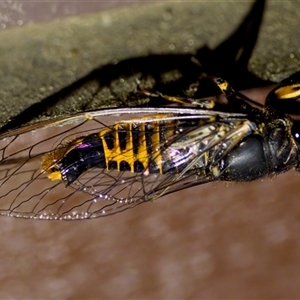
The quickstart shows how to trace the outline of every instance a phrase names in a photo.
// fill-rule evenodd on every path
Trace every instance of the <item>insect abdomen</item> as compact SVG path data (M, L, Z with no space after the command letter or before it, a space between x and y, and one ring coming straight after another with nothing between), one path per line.
M74 140L69 144L67 148L59 148L45 155L42 164L42 169L48 173L48 177L53 180L62 180L69 184L73 183L82 173L92 168L100 168L109 170L128 171L135 173L143 172L146 174L163 173L163 167L160 144L161 134L159 128L159 123L155 122L150 124L144 123L137 124L128 122L130 123L118 123L110 128L104 129L98 134L91 134Z
M105 158L107 169L115 169L119 171L143 172L156 173L161 173L163 172L162 168L160 148L160 133L158 124L152 124L150 125L146 123L137 124L133 123L126 123L122 124L116 123L112 129L109 128L101 131L100 135L103 145Z
M106 163L105 159L104 148L101 140L97 134L90 134L88 136L74 140L68 148L64 150L64 153L61 153L61 149L65 148L59 148L45 155L43 159L42 165L42 169L48 173L48 177L53 180L62 180L69 184L73 182L84 172L93 167L106 168ZM54 161L58 161L47 168L48 161L47 162L50 158ZM61 159L60 157L55 157L56 153L62 155Z

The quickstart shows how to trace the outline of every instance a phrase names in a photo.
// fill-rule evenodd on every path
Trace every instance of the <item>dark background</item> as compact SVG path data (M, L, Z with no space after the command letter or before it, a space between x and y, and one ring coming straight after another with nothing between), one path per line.
M274 178L245 184L211 183L171 195L153 203L148 203L115 216L91 221L71 222L49 222L1 218L0 283L0 298L124 298L129 299L170 298L296 298L300 296L299 287L300 250L299 233L300 221L299 174L291 172ZM0 100L0 119L3 124L38 102L49 100L52 105L46 105L47 116L66 114L102 106L124 104L136 74L140 60L133 69L123 73L118 68L115 74L112 64L129 60L129 64L150 55L194 55L205 46L212 50L217 48L236 31L251 9L252 2L207 2L113 3L124 7L112 8L113 4L108 2L0 2ZM277 82L299 70L300 44L298 37L300 6L298 2L290 1L276 2L268 1L264 11L264 17L258 33L258 39L247 67L260 83ZM175 67L165 73L176 77L177 71ZM237 72L234 81L242 75ZM108 72L106 82L104 70Z

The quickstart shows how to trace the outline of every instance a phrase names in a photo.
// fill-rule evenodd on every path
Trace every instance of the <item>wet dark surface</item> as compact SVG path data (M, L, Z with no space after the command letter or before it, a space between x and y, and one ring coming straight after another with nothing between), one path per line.
M293 172L273 178L245 184L212 183L171 195L153 203L148 203L118 215L92 221L70 222L49 222L0 218L2 248L0 252L1 271L0 278L0 298L219 298L299 298L300 245L299 241L300 213L299 194L299 175ZM251 8L251 2L217 3L181 3L147 4L106 11L96 14L62 19L43 24L6 28L0 32L1 47L0 64L1 86L0 90L1 108L0 121L5 124L9 117L17 116L32 105L46 99L56 102L47 105L43 117L65 114L100 106L125 105L128 99L137 104L135 77L144 78L143 83L151 87L158 82L158 88L174 91L171 82L185 74L190 80L183 90L185 94L194 93L198 75L203 73L189 58L206 45L211 50L216 49L235 32ZM276 82L299 70L300 43L297 37L300 5L292 1L268 3L255 47L249 62L249 69L261 83ZM165 70L159 80L153 74L154 67L177 61L181 63ZM121 62L127 69L126 74L114 69L113 62ZM238 74L232 80L242 87L251 87L238 80L242 76ZM142 58L158 56L148 62ZM43 20L53 19L51 12ZM110 74L105 82L105 72ZM175 60L169 54L178 55Z

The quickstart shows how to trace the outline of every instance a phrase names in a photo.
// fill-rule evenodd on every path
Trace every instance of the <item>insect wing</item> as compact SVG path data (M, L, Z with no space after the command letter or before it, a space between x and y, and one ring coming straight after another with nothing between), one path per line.
M79 137L94 133L98 133L105 129L112 129L115 122L146 122L142 117L147 117L147 123L156 122L163 122L158 120L179 118L188 119L201 119L205 125L213 116L217 115L226 119L230 114L196 109L162 108L132 108L130 109L114 109L91 112L87 115L81 115L49 122L49 121L15 130L0 136L0 214L26 218L55 219L85 219L111 215L148 201L153 200L163 195L195 184L195 170L186 170L180 174L169 173L163 174L148 174L144 172L135 173L128 171L113 170L93 168L84 173L77 180L67 187L63 181L53 181L49 179L46 172L40 169L43 156L51 150L63 145ZM178 140L178 136L169 136L169 145ZM197 184L204 183L212 179L204 176ZM234 115L244 119L245 115Z

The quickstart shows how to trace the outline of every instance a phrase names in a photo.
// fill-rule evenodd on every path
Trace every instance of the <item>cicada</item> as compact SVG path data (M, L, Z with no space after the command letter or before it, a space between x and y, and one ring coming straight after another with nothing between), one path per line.
M300 131L299 123L275 108L274 103L283 100L297 101L300 95L300 84L296 82L286 82L278 86L269 93L264 106L260 107L253 106L253 101L242 94L234 91L227 82L219 78L213 79L223 95L202 99L195 99L169 96L148 92L149 96L159 97L185 105L178 107L140 107L104 109L18 128L4 133L0 137L0 214L15 217L42 219L82 220L108 216L156 199L164 195L194 186L214 181L249 181L284 172L292 168L299 169L299 153Z

